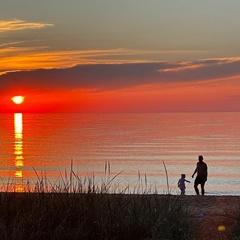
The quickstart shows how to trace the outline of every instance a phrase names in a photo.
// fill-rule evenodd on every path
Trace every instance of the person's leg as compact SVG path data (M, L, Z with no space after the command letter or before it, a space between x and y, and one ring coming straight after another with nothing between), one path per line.
M185 195L185 189L182 189L181 191L181 195Z
M205 189L204 188L205 182L201 183L201 194L204 195L205 193Z
M194 188L197 195L199 195L199 192L198 185L195 181L194 186Z

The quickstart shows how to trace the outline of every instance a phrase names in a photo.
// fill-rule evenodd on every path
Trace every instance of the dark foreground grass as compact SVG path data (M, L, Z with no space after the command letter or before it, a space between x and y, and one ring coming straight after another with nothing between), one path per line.
M5 240L26 240L31 239L35 240L46 239L50 240L57 239L83 239L99 240L103 239L116 240L165 239L183 240L192 239L190 221L189 215L185 207L181 205L177 198L171 198L171 195L164 195L159 198L158 195L151 194L147 195L133 194L81 193L0 193L0 239Z
M238 218L237 216L235 227L232 234L230 239L233 240L239 240L240 238L240 205L238 208Z

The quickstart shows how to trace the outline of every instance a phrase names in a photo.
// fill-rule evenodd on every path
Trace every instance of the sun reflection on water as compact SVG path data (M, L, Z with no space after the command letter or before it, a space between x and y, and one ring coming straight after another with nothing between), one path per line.
M15 161L15 165L17 168L17 170L15 172L15 176L17 179L21 179L23 178L23 174L22 169L19 169L24 166L24 164L23 159L24 161L23 154L23 130L22 117L22 113L15 113L14 116L14 132L15 136L14 149ZM22 188L21 184L17 184L16 182L16 187L17 191L21 191L22 189Z

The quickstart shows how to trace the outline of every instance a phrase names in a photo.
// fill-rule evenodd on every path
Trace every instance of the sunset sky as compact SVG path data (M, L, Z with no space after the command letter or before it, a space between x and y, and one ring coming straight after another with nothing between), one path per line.
M1 13L0 22L0 112L161 112L240 111L240 0L101 0L43 0L39 1L27 0L2 0L0 4ZM25 98L24 103L17 105L12 102L11 98L22 94Z

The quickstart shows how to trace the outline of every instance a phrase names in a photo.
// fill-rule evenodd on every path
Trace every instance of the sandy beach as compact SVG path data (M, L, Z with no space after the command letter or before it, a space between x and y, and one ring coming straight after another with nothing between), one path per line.
M190 196L184 195L186 196L180 196L180 201L186 202L186 205L190 211L192 220L194 225L195 232L194 236L195 236L194 240L204 240L225 239L231 234L236 222L236 218L239 212L240 208L240 196ZM225 227L225 231L219 231L218 227L222 225Z

